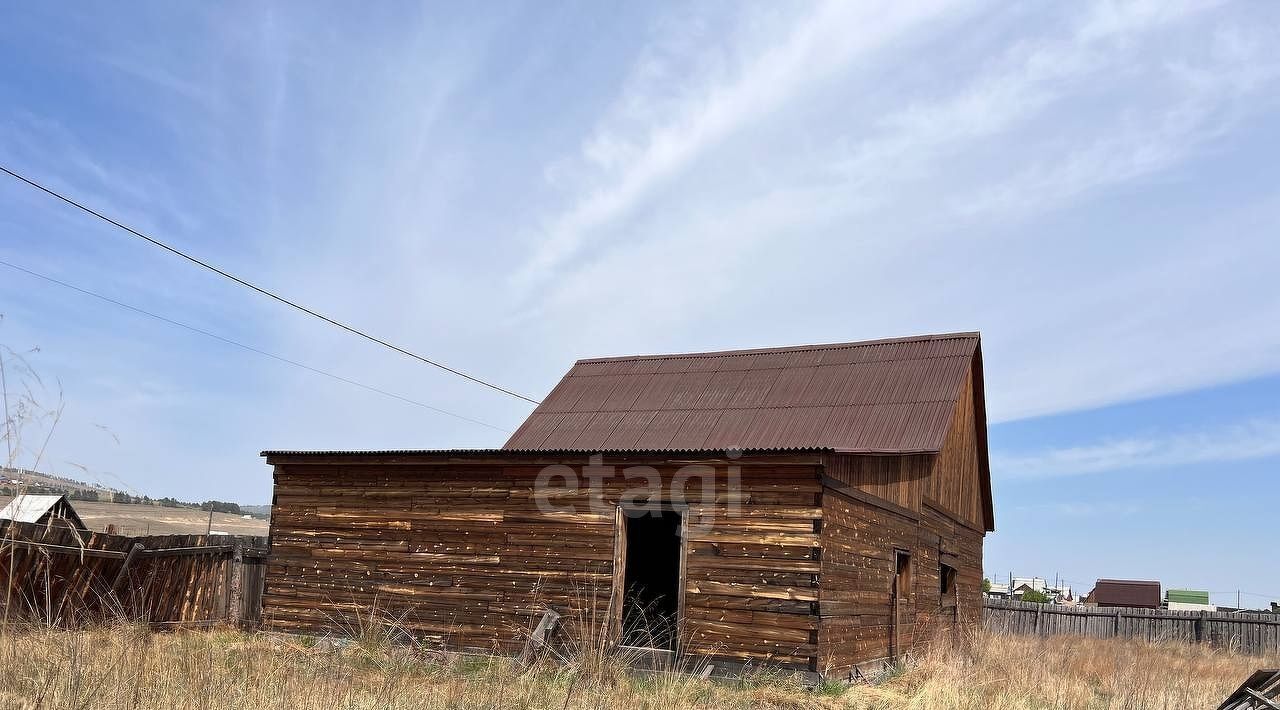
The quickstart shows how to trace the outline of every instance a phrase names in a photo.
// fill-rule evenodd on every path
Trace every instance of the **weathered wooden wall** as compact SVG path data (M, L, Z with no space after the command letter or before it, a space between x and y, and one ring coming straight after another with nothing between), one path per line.
M826 475L863 493L912 511L918 511L927 479L933 466L934 455L909 455L903 456L835 454L828 457L825 469Z
M918 546L922 560L917 587L923 597L918 622L928 623L932 614L941 614L941 620L973 628L981 622L983 601L982 582L984 532L954 518L947 512L926 503L923 508ZM942 598L939 575L943 564L956 570L954 597ZM918 637L927 637L927 629L919 628ZM944 628L950 624L941 624L939 628Z
M965 526L945 512L925 505L923 514L862 496L858 492L831 486L824 494L823 505L820 646L820 670L832 677L843 677L854 666L893 656L891 641L893 614L891 592L896 574L895 551L907 552L911 559L911 583L904 626L899 638L906 653L918 643L930 641L958 625L974 625L981 619L982 532ZM956 589L944 599L939 581L943 563L957 570Z
M971 527L982 529L985 523L983 492L980 467L974 391L974 374L972 370L965 381L941 450L938 455L931 457L929 474L924 479L923 500L967 523Z
M236 547L265 547L265 539L190 535L131 537L76 531L62 524L49 525L0 521L0 579L6 587L0 598L0 612L12 619L36 619L57 624L74 624L119 617L159 624L214 623L238 618L241 612L232 610L232 581L238 581Z
M715 484L704 493L696 477L685 490L686 523L695 527L684 541L682 650L691 654L837 673L889 655L889 609L896 548L912 553L912 581L904 640L932 638L938 631L980 619L982 530L921 498L914 510L880 498L829 476L822 455L758 457L750 460L622 459L608 476L599 472L595 507L581 459L522 458L515 454L488 459L424 453L399 456L282 454L272 457L276 483L264 605L264 624L282 630L355 632L374 608L404 631L434 638L451 647L516 652L546 605L603 619L617 612L610 595L620 586L617 509L639 481L627 478L626 466L648 466L667 492L675 475L690 464L710 467ZM957 591L942 599L938 574L944 562L958 570ZM882 466L896 457L872 456L840 458L859 470ZM536 484L548 465L564 467L576 484L553 478L547 488ZM934 465L932 457L919 454L895 465L927 473ZM539 500L551 501L557 512L540 511ZM665 492L650 502L668 502Z
M891 591L895 574L894 549L913 549L918 526L915 520L828 489L823 498L821 618L819 636L820 653L819 670L829 676L844 677L854 665L890 656Z
M606 618L615 576L616 505L638 481L625 479L621 470L602 480L598 496L604 508L591 509L586 479L568 489L560 479L541 492L534 484L546 464L570 464L580 474L585 460L495 461L402 460L393 464L337 458L319 462L314 459L274 460L276 483L263 621L271 628L310 631L354 629L371 608L380 608L405 631L436 637L453 647L515 651L545 604ZM765 661L809 670L816 665L820 495L816 456L798 462L793 458L731 462L739 471L739 484L730 483L728 461L700 462L714 468L714 484L705 495L696 477L685 490L689 524L712 522L711 528L686 538L683 647L689 653L739 661ZM632 460L617 465L652 465L667 492L684 461ZM542 512L536 503L541 494L561 509L573 505L573 512ZM741 505L741 516L729 515L729 503Z
M1069 607L1008 600L987 599L985 603L985 627L993 632L1044 636L1057 635L1076 635L1097 638L1141 639L1147 641L1179 641L1189 643L1205 643L1249 653L1259 654L1280 652L1280 614L1177 611L1128 608Z

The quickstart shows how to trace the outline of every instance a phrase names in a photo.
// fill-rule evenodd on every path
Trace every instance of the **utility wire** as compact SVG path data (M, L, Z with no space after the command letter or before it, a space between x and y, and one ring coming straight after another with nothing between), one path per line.
M0 164L0 171L63 202L89 214L175 255L279 302L360 337L424 363L502 393L536 405L539 401L445 365L376 337L259 286L141 232Z
M26 274L131 311L160 321L222 342L332 379L411 404L451 417L509 434L510 430L433 406L292 360L190 325L180 322L54 278L30 270L5 261L0 260L0 265Z

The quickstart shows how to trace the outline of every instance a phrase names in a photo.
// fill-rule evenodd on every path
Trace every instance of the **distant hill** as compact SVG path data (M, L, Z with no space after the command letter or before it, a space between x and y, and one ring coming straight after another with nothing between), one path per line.
M57 489L67 493L76 492L94 492L106 495L99 496L104 500L110 500L111 494L124 492L117 489L94 483L89 483L57 475L16 468L0 466L0 488L14 488L20 485L24 486Z
M185 502L169 497L152 498L146 495L135 495L119 489L95 483L88 483L67 477L23 469L0 466L0 497L11 497L21 492L31 494L57 494L66 495L74 501L96 501L108 503L154 505L167 508L188 508L207 511L211 508L217 512L238 515L251 515L256 519L269 520L271 505L239 505L217 501Z

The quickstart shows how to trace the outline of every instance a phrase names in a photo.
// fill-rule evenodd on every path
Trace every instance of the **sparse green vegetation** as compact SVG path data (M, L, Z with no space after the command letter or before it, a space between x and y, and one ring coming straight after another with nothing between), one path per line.
M1021 594L1020 601L1035 603L1048 603L1051 601L1050 597L1042 592L1030 589Z

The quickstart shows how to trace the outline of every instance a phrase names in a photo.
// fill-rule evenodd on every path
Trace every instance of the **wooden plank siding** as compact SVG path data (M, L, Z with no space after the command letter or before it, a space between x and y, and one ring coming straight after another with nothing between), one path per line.
M845 677L855 665L890 656L891 590L895 573L894 549L913 550L918 524L915 520L828 489L823 495L822 560L819 643L820 651L819 670L828 677Z
M933 487L928 478L950 472L968 482L972 457L947 457L939 455L871 456L784 453L743 459L632 457L596 471L592 490L584 458L525 454L470 458L427 454L274 456L275 492L263 616L266 628L299 632L357 631L374 611L408 633L435 639L446 647L516 653L548 604L567 616L589 617L617 627L621 574L618 506L645 501L635 491L645 474L660 482L662 493L648 502L670 504L673 481L697 465L706 476L689 479L680 507L689 531L682 544L681 652L739 663L756 662L847 678L855 667L911 651L916 645L981 618L982 525L981 508L958 511L948 485ZM911 555L910 580L896 649L891 645L896 550ZM940 577L943 563L956 570L954 591L943 598ZM948 446L973 447L974 436L949 437ZM972 434L972 416L957 413L957 427ZM548 469L567 475L539 484ZM860 478L866 472L885 472L883 481ZM540 501L553 503L554 511L540 509ZM949 504L924 494L937 491Z
M923 495L925 500L963 520L972 527L982 528L984 524L984 506L978 445L973 370L965 381L954 411L949 429L939 454L930 458L930 470L924 478Z
M933 472L935 455L868 455L834 454L828 457L826 468L827 475L866 494L918 513L926 484L926 480Z
M620 471L601 480L593 495L584 476L577 487L565 488L561 479L544 491L534 484L548 463L582 471L582 459L523 464L515 457L507 461L461 461L408 464L277 463L263 623L269 628L307 632L355 629L375 608L406 632L433 637L450 647L515 652L546 604L569 613L608 618L615 577L616 508L636 482ZM760 661L806 670L816 668L821 490L816 457L800 463L791 458L739 463L691 462L709 467L713 481L705 490L696 477L685 490L686 518L693 530L685 542L682 648L687 653L737 661ZM652 467L668 492L685 462L660 460L628 462ZM561 512L540 511L538 496L550 499Z

